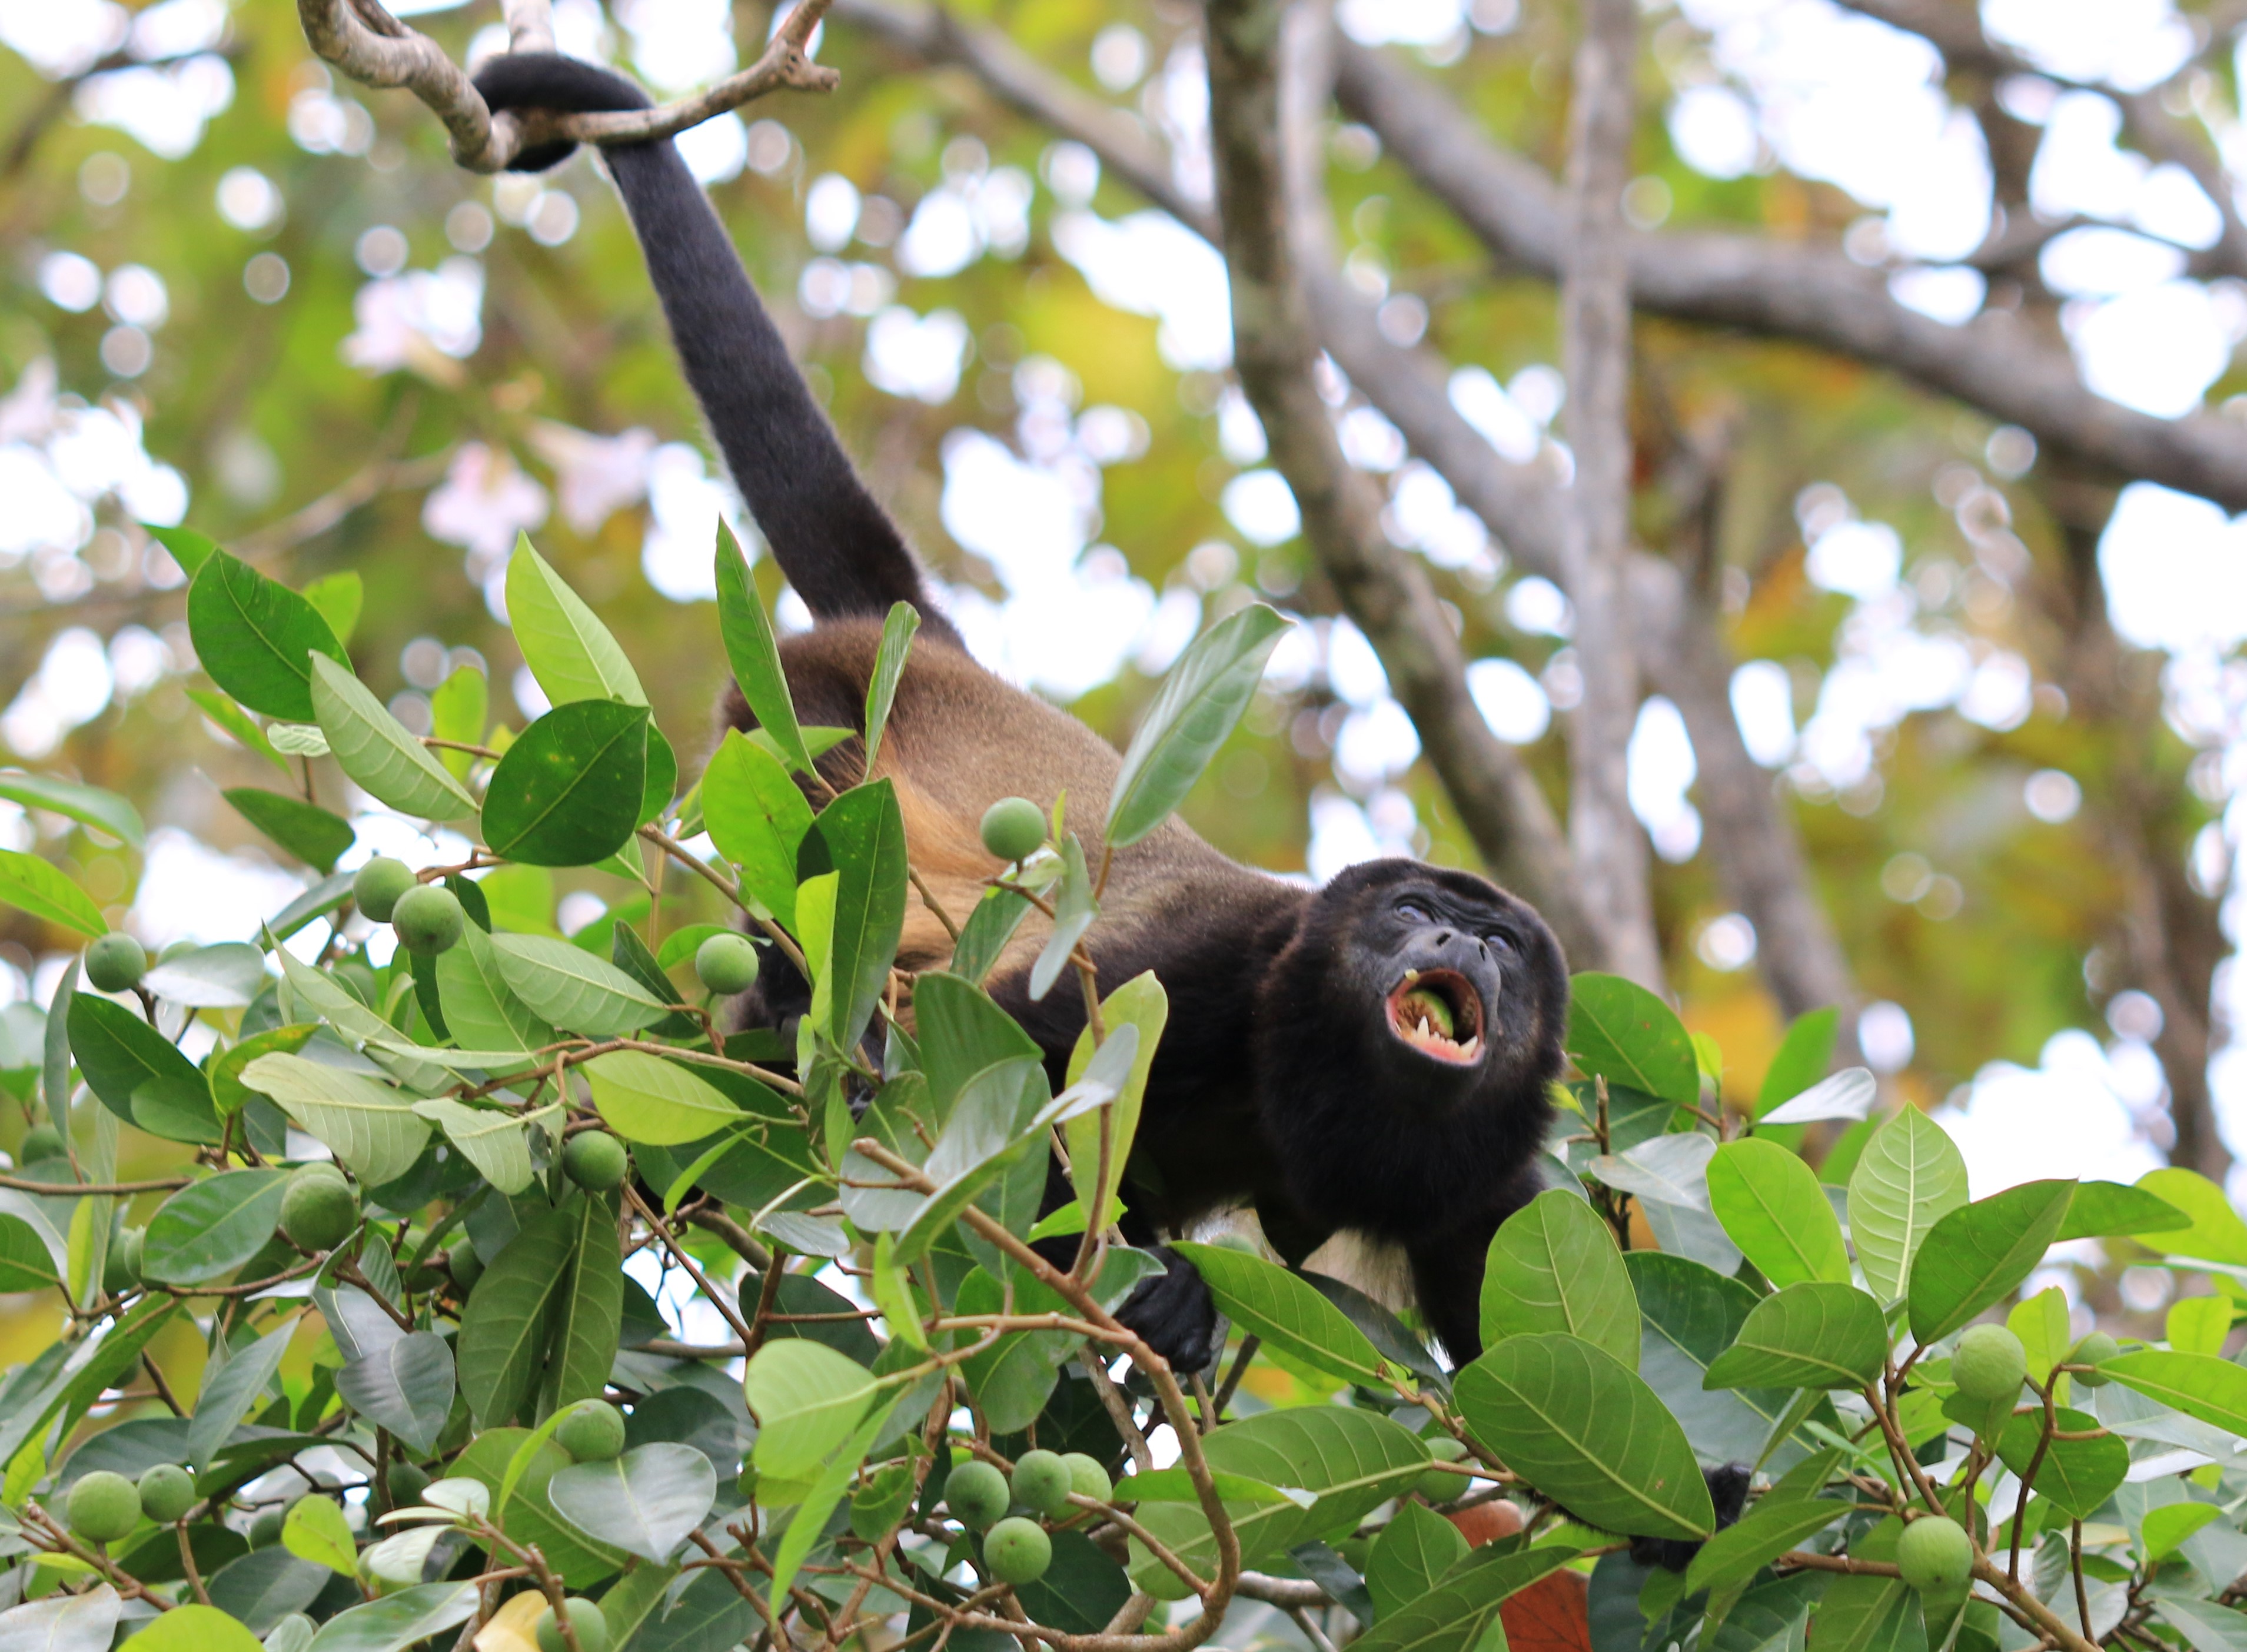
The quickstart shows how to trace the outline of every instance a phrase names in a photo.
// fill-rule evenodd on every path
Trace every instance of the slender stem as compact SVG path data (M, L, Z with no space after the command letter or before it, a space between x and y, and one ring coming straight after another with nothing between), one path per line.
M628 1181L622 1189L625 1202L640 1216L673 1258L677 1261L748 1347L753 1346L749 1326L741 1320L739 1314L677 1241L658 1214L649 1208Z

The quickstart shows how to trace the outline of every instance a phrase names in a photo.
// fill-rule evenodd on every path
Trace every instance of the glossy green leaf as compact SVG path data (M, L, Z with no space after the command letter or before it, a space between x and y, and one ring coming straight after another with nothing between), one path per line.
M476 814L477 802L428 751L347 668L316 654L311 666L311 709L329 741L335 761L346 775L375 799L408 816L446 822Z
M1480 1328L1486 1347L1512 1335L1558 1332L1573 1334L1601 1348L1633 1370L1640 1361L1640 1310L1621 1251L1608 1224L1581 1199L1564 1191L1552 1189L1507 1219L1489 1246L1480 1299Z
M1916 1107L1906 1105L1875 1130L1861 1155L1847 1185L1850 1232L1869 1290L1885 1304L1903 1296L1914 1260L1930 1227L1943 1216L1967 1203L1969 1193L1965 1160L1948 1134Z
M242 1069L243 1084L271 1098L297 1125L323 1143L367 1185L379 1185L392 1181L411 1168L429 1140L430 1124L414 1111L412 1097L366 1077L290 1054L263 1055Z
M1781 1127L1836 1120L1860 1121L1867 1117L1878 1095L1877 1081L1868 1068L1853 1067L1831 1075L1763 1116L1759 1123L1766 1127Z
M1926 1344L1960 1328L1986 1308L2011 1295L2038 1266L2059 1228L2074 1189L2073 1181L2048 1180L2025 1184L1951 1211L1931 1228L1914 1264L1909 1284L1909 1327L1917 1341Z
M2243 1437L2247 1437L2247 1368L2215 1355L2145 1348L2100 1362L2101 1373L2156 1402Z
M502 977L511 992L533 1012L554 1026L593 1037L613 1037L648 1027L668 1013L668 1008L639 983L611 965L564 941L540 936L503 934L492 937L491 944Z
M2153 1597L2154 1609L2182 1635L2194 1652L2247 1652L2247 1614L2203 1600L2163 1594Z
M454 671L431 694L432 734L437 738L463 745L483 745L488 722L488 680L484 672L466 665ZM469 751L439 748L435 754L441 764L457 779L465 779L478 759Z
M1102 1000L1103 1020L1110 1028L1128 1025L1137 1029L1138 1042L1128 1078L1116 1101L1105 1109L1069 1121L1062 1130L1069 1152L1071 1183L1083 1209L1101 1209L1103 1192L1107 1201L1100 1225L1104 1226L1117 1220L1117 1196L1137 1137L1146 1086L1169 1014L1168 995L1151 969L1129 980L1106 994ZM1075 1084L1083 1077L1094 1058L1095 1048L1089 1026L1080 1033L1066 1070L1067 1083ZM1105 1138L1108 1175L1104 1190L1096 1191ZM1001 898L1027 911L1027 904L1016 897Z
M465 926L461 943L437 957L434 966L438 991L448 1031L463 1049L536 1052L557 1041L555 1029L519 999L507 983L490 937L473 921Z
M947 967L954 973L980 986L990 973L1032 909L1028 898L1003 889L987 889L960 926L960 934Z
M1697 1105L1699 1099L1698 1067L1690 1036L1670 1007L1649 990L1620 976L1588 972L1572 977L1567 1053L1587 1078L1603 1078L1684 1107Z
M798 852L814 818L801 789L782 762L730 728L707 766L700 788L705 826L722 856L741 868L744 890L788 927L794 928Z
M288 1509L281 1538L286 1551L300 1559L325 1567L346 1578L356 1577L358 1558L355 1539L338 1505L323 1495L302 1497Z
M902 930L908 891L905 828L894 787L886 778L846 791L819 815L814 824L838 874L830 945L833 986L830 1033L838 1048L853 1048L863 1035L884 991Z
M1758 1302L1730 1348L1711 1365L1704 1382L1709 1388L1857 1389L1873 1381L1883 1368L1888 1344L1881 1309L1872 1297L1851 1286L1821 1282L1792 1284Z
M336 1392L359 1413L423 1454L432 1451L445 1423L455 1395L455 1369L451 1344L431 1331L415 1331L345 1365L335 1376Z
M535 1391L560 1299L569 1285L580 1215L573 1205L536 1212L495 1257L469 1294L456 1344L459 1387L479 1425L502 1425L522 1410Z
M491 1516L517 1545L536 1544L548 1561L573 1589L581 1589L623 1568L632 1557L594 1542L560 1519L546 1498L545 1490L552 1476L570 1465L571 1459L552 1440L518 1428L493 1429L482 1432L452 1464L452 1473L477 1480L488 1491Z
M755 1459L761 1472L781 1480L805 1478L816 1471L850 1437L873 1401L877 1381L863 1366L823 1344L802 1337L769 1340L748 1362L744 1377L745 1396L761 1429L755 1444Z
M50 1250L35 1228L19 1215L0 1213L0 1294L44 1289L60 1284L60 1273Z
M223 1364L205 1369L187 1441L189 1461L198 1471L208 1468L213 1456L273 1382L296 1331L295 1317L236 1351Z
M715 583L722 645L734 676L760 728L775 743L784 761L801 772L809 772L813 765L797 718L771 625L750 581L747 560L729 526L721 518L718 523L715 552Z
M133 1096L149 1088L200 1095L204 1116L215 1121L203 1075L175 1046L133 1011L117 1002L82 991L72 995L67 1015L70 1046L86 1085L111 1112L129 1122L133 1118ZM208 1139L218 1139L215 1128Z
M2171 1304L2165 1316L2164 1338L2174 1351L2206 1354L2220 1354L2227 1338L2234 1318L2234 1306L2229 1298L2221 1295L2182 1298Z
M717 1131L745 1122L743 1111L721 1092L680 1064L639 1051L624 1050L604 1054L579 1068L591 1083L595 1105L605 1123L625 1140L658 1146L703 1141Z
M648 716L645 707L604 700L582 700L557 706L533 723L511 744L490 777L481 818L484 840L495 854L520 863L545 866L589 866L615 852L631 837L639 820L646 764Z
M223 1610L189 1601L174 1606L174 1610L161 1614L132 1637L139 1645L138 1652L264 1652L260 1642L243 1624Z
M1351 1381L1380 1383L1381 1357L1367 1337L1322 1294L1287 1268L1228 1247L1180 1240L1173 1247L1196 1267L1219 1307L1244 1332L1253 1333L1274 1347L1320 1369Z
M349 823L330 811L287 795L250 788L235 788L222 793L227 802L257 829L291 855L324 872L333 871L337 858L351 847L357 836Z
M577 701L606 700L645 707L648 700L631 664L608 629L532 546L526 535L520 536L506 570L505 594L509 624L529 670L551 704L557 707Z
M347 669L349 659L328 624L313 604L222 550L214 550L190 584L187 602L188 625L198 662L221 689L249 709L297 722L311 721L315 714L308 656L316 653Z
M288 1172L263 1169L223 1171L196 1182L170 1196L150 1220L145 1235L143 1272L149 1280L176 1285L205 1284L227 1275L263 1249L275 1232Z
M418 1585L341 1612L322 1626L307 1652L399 1652L421 1640L454 1628L475 1614L480 1586L469 1580Z
M771 1587L775 1595L783 1595L798 1575L802 1566L823 1535L829 1519L898 1405L898 1396L893 1394L867 1416L821 1470L790 1519L774 1556Z
M153 995L177 1005L216 1008L246 1008L269 985L263 954L256 945L240 942L225 942L209 945L171 950L143 975L140 986Z
M1716 1521L1706 1485L1682 1428L1644 1381L1606 1351L1574 1336L1545 1334L1509 1337L1458 1374L1454 1393L1472 1431L1518 1475L1584 1520L1626 1534L1691 1539L1709 1536Z
M2155 1562L2175 1551L2179 1546L2208 1525L2223 1518L2223 1510L2214 1505L2203 1503L2175 1503L2148 1510L2142 1522L2141 1549L2148 1560Z
M919 613L907 602L894 603L884 620L881 639L868 683L865 708L865 776L871 779L876 773L880 744L897 686L906 663L912 641L920 625Z
M1776 1557L1794 1548L1851 1511L1848 1499L1813 1498L1781 1498L1766 1495L1750 1508L1736 1524L1717 1533L1697 1553L1689 1566L1686 1587L1718 1589L1745 1582Z
M2141 1237L2140 1243L2157 1253L2198 1258L2237 1266L2247 1266L2247 1221L2233 1208L2223 1189L2194 1171L2174 1167L2148 1172L2134 1184L2187 1214L2191 1225L2185 1229L2153 1232Z
M303 587L302 594L322 617L338 642L348 645L364 605L364 581L357 571L345 570L311 581Z
M523 1118L512 1111L475 1108L447 1097L413 1102L413 1110L419 1117L440 1128L449 1143L500 1192L511 1196L523 1192L532 1183L533 1170Z
M203 534L184 527L142 522L140 527L167 550L187 577L191 580L218 548L216 542Z
M0 770L0 798L23 806L62 815L138 849L145 844L145 829L140 813L127 799L99 788L21 770Z
M109 926L99 907L59 870L36 854L0 848L0 905L12 906L38 918L95 939L107 933Z
M1042 1055L1038 1045L985 992L960 977L932 971L917 977L914 992L915 1027L933 1110L939 1119L946 1116L962 1087L977 1074L1001 1061Z
M1069 833L1061 847L1062 877L1050 892L1055 914L1053 926L1032 966L1028 989L1033 1000L1042 1000L1070 966L1073 951L1099 915L1083 845L1076 834Z
M551 1506L567 1521L596 1540L658 1563L668 1560L712 1511L718 1487L710 1458L691 1445L664 1442L640 1445L612 1459L578 1464L554 1473L545 1491Z
M1242 716L1262 676L1266 662L1290 622L1262 604L1251 604L1203 632L1166 674L1125 754L1113 786L1103 836L1110 849L1123 849L1146 836L1178 807Z
M2084 1181L2078 1184L2054 1242L2088 1238L2133 1236L2151 1233L2175 1235L2193 1226L2192 1218L2175 1205L2141 1187L2104 1181Z
M1384 1618L1351 1646L1364 1652L1471 1652L1472 1648L1503 1652L1503 1630L1496 1627L1499 1607L1507 1599L1576 1558L1577 1551L1563 1543L1517 1551L1485 1548L1458 1564L1431 1593Z
M582 1399L598 1399L604 1394L621 1340L624 1278L616 1196L590 1194L565 1207L573 1213L575 1231L568 1287L556 1304L549 1375L542 1391L542 1410L559 1410Z
M1852 1274L1839 1222L1814 1173L1800 1157L1769 1141L1750 1138L1719 1146L1706 1172L1711 1208L1733 1242L1776 1287L1817 1280L1847 1285Z
M2048 1498L2073 1519L2090 1519L2121 1484L2131 1464L2127 1441L2113 1434L2102 1434L2093 1439L2053 1440L2044 1452L2032 1487L2036 1495ZM1999 1458L2017 1475L2025 1475L2036 1452L2044 1422L2040 1410L2017 1413L2005 1426L1997 1441ZM2097 1419L2082 1411L2059 1406L2054 1412L2059 1431L2088 1434L2100 1429Z
M1759 1118L1816 1084L1830 1068L1839 1027L1839 1010L1830 1007L1800 1014L1791 1022L1766 1070L1758 1093L1755 1112Z
M1373 1543L1364 1575L1365 1585L1384 1621L1433 1588L1439 1579L1469 1553L1469 1545L1458 1528L1422 1502L1400 1502L1394 1517Z

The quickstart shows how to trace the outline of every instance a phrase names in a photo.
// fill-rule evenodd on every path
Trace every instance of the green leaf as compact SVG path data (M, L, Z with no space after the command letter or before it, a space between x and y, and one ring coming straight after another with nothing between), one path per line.
M2054 1242L2080 1239L2130 1236L2155 1232L2173 1234L2192 1227L2194 1219L2183 1211L2141 1188L2111 1182L2086 1181L2078 1184Z
M2146 1348L2101 1362L2100 1372L2148 1398L2238 1436L2247 1438L2247 1369L2215 1355Z
M812 772L813 763L802 736L772 628L749 579L747 561L729 526L721 519L718 523L715 553L715 584L722 643L731 670L760 728L776 743L783 761L802 772Z
M611 1460L579 1463L554 1473L545 1490L550 1505L563 1519L594 1539L660 1564L668 1560L711 1512L718 1488L711 1459L693 1445L660 1441L639 1446Z
M1839 1010L1830 1007L1800 1014L1790 1025L1766 1073L1759 1091L1755 1112L1758 1118L1820 1082L1830 1068L1838 1031Z
M919 613L911 604L901 601L894 604L884 620L881 640L869 679L865 709L865 754L864 773L868 779L874 777L881 739L913 637L920 624Z
M223 1364L206 1369L187 1437L188 1460L199 1472L208 1469L212 1457L274 1381L297 1327L293 1315L287 1322L233 1354Z
M1032 968L1028 985L1032 1000L1042 1000L1070 964L1072 952L1099 914L1082 843L1075 833L1069 833L1061 849L1062 876L1053 895L1055 916L1053 926Z
M1104 836L1110 849L1125 848L1146 836L1178 807L1244 713L1262 676L1266 661L1290 623L1263 604L1252 604L1202 633L1165 676L1123 759L1111 791Z
M488 681L484 672L468 666L455 670L430 695L434 736L465 745L483 745L488 718ZM477 759L471 752L440 748L436 754L439 761L456 780L465 780Z
M505 596L509 626L532 674L553 707L589 700L610 700L645 707L648 700L626 656L605 626L522 536L510 559L506 574Z
M141 523L145 531L164 546L190 580L196 575L211 555L219 549L216 543L201 533L181 527Z
M277 1227L289 1173L268 1169L222 1171L173 1193L150 1220L145 1236L143 1272L150 1280L183 1286L212 1282L236 1270L265 1246Z
M145 846L145 828L137 809L126 798L101 788L51 776L15 770L0 771L0 798L25 807L59 814L109 835L136 849Z
M542 1431L510 1428L486 1430L452 1463L452 1473L480 1481L490 1493L491 1517L516 1545L536 1544L549 1562L571 1587L578 1590L625 1567L631 1557L590 1540L555 1515L543 1493L551 1476L570 1465L571 1459Z
M355 1539L338 1506L324 1496L313 1495L301 1498L290 1507L283 1526L282 1542L289 1553L304 1560L323 1566L346 1578L356 1578L358 1560Z
M616 1037L651 1025L668 1014L668 1008L625 973L565 941L545 937L504 934L493 937L491 943L502 980L522 1002L553 1026L597 1038Z
M1225 1246L1178 1240L1173 1246L1199 1273L1219 1309L1245 1331L1259 1335L1269 1345L1321 1370L1353 1381L1380 1383L1382 1360L1371 1342L1324 1295L1286 1267Z
M0 1214L0 1294L45 1289L61 1283L59 1271L44 1240L28 1221L14 1214Z
M1759 1122L1765 1127L1792 1126L1833 1120L1863 1121L1877 1096L1877 1082L1868 1068L1854 1066L1834 1074L1772 1110Z
M1687 1590L1721 1589L1747 1581L1766 1565L1852 1512L1848 1499L1811 1498L1781 1498L1766 1495L1734 1525L1718 1533L1692 1559L1686 1577Z
M2247 1266L2247 1224L2232 1207L2223 1188L2196 1172L2180 1167L2154 1171L2139 1178L2134 1186L2158 1198L2187 1214L2192 1224L2188 1229L2160 1232L2156 1236L2141 1238L2140 1242L2156 1253L2196 1258L2237 1266Z
M629 1142L664 1146L705 1140L717 1131L744 1122L747 1115L721 1091L678 1064L641 1051L622 1050L603 1055L579 1067L591 1083L595 1106L611 1130Z
M1069 1121L1062 1129L1070 1159L1070 1178L1082 1209L1104 1209L1099 1225L1104 1227L1118 1219L1120 1206L1117 1197L1136 1139L1146 1086L1168 1015L1168 998L1163 986L1151 969L1124 982L1102 1000L1103 1020L1110 1029L1128 1025L1137 1028L1139 1041L1127 1081L1115 1102L1105 1109ZM1094 1058L1095 1048L1089 1026L1080 1033L1066 1070L1066 1082L1072 1086L1083 1077ZM1103 1135L1107 1142L1107 1182L1103 1190L1094 1189L1100 1176ZM1026 911L1028 906L1019 897L1004 896L1009 904Z
M336 1392L358 1412L425 1455L433 1450L447 1418L455 1393L455 1369L451 1345L432 1331L414 1331L344 1366L335 1376Z
M2092 1439L2053 1440L2045 1452L2032 1489L2076 1519L2089 1519L2123 1482L2131 1464L2127 1442L2116 1435L2104 1434ZM2036 1451L2045 1422L2040 1410L2016 1414L2005 1426L1997 1441L1999 1457L2016 1475L2025 1475ZM2096 1431L2100 1422L2087 1413L2060 1406L2054 1414L2059 1430L2071 1433Z
M783 1599L813 1547L822 1539L829 1519L899 1402L894 1395L870 1415L823 1468L789 1521L774 1556L770 1591L773 1598Z
M1888 1348L1882 1311L1874 1299L1852 1286L1817 1281L1792 1284L1757 1303L1731 1348L1709 1367L1704 1386L1714 1389L1755 1387L1857 1389L1881 1373Z
M490 937L472 921L464 927L461 943L435 959L435 978L447 1028L462 1048L492 1051L517 1050L534 1053L557 1041L554 1028L528 1007L509 987Z
M238 788L225 789L222 795L231 806L261 832L293 856L324 872L332 872L337 858L352 846L357 836L349 823L328 810L297 798L257 788Z
M646 825L660 819L672 803L679 778L678 759L673 747L659 728L651 720L647 726L645 748L643 790L634 825Z
M2247 1652L2247 1614L2205 1600L2162 1594L2151 1597L2155 1609L2185 1638L2194 1652Z
M706 828L722 856L741 869L743 889L785 925L794 929L798 853L814 817L801 789L780 761L730 728L707 763L700 788Z
M2063 1362L2076 1340L2071 1328L2071 1314L2065 1293L2053 1286L2014 1305L2008 1312L2005 1323L2022 1340L2030 1381L2040 1387L2048 1380L2054 1366Z
M1883 1304L1903 1296L1915 1258L1929 1229L1941 1218L1968 1202L1968 1178L1964 1159L1948 1133L1909 1103L1877 1129L1865 1146L1848 1183L1849 1229L1869 1288Z
M2011 1295L2041 1261L2064 1218L2075 1185L2072 1181L2047 1180L2025 1184L1958 1208L1939 1219L1929 1232L1912 1269L1909 1284L1909 1325L1915 1338L1928 1344L1957 1329L1990 1306Z
M1448 1573L1432 1592L1383 1619L1370 1631L1351 1644L1354 1652L1465 1652L1478 1648L1503 1652L1503 1630L1495 1628L1503 1601L1576 1558L1578 1551L1564 1544L1505 1552L1491 1546L1471 1555Z
M479 1586L472 1580L420 1585L343 1611L323 1625L306 1652L400 1652L416 1642L460 1625L475 1614L479 1601Z
M145 973L140 986L149 993L175 1004L213 1008L246 1008L269 984L263 953L257 946L239 941L173 950Z
M2148 1562L2156 1562L2172 1553L2206 1526L2223 1517L2223 1511L2216 1505L2202 1503L2175 1503L2148 1510L2141 1524L2141 1550Z
M2184 1297L2171 1304L2165 1317L2164 1337L2175 1351L2206 1354L2220 1353L2228 1336L2233 1319L2233 1305L2226 1296Z
M1700 1093L1698 1067L1690 1036L1670 1007L1649 990L1620 976L1588 972L1572 977L1567 1053L1587 1078L1602 1077L1685 1107L1698 1105Z
M852 1049L862 1037L884 993L902 931L908 887L905 829L893 784L885 778L847 791L820 814L814 824L839 876L830 941L833 996L830 1032L838 1048Z
M524 1192L534 1178L524 1118L510 1110L475 1108L447 1097L412 1102L413 1110L419 1117L441 1128L448 1142L501 1193L512 1196Z
M317 652L348 672L349 659L326 620L311 603L224 551L215 550L190 583L187 603L188 623L197 660L219 687L242 705L270 716L303 723L315 716L308 656Z
M1394 1517L1373 1543L1365 1573L1365 1583L1383 1622L1400 1608L1426 1594L1438 1580L1470 1552L1467 1541L1454 1525L1421 1502L1400 1502Z
M1639 1307L1627 1269L1610 1228L1585 1202L1565 1191L1552 1189L1507 1219L1489 1246L1480 1301L1482 1338L1486 1347L1511 1335L1561 1332L1573 1334L1601 1348L1633 1370L1640 1362Z
M294 779L295 771L288 759L273 746L260 726L230 699L215 690L189 688L186 695L219 728L246 748L257 754L277 768L285 779Z
M0 905L11 905L40 919L96 939L108 932L108 925L99 907L57 868L41 857L27 852L0 849Z
M568 1285L579 1230L580 1211L573 1205L538 1211L503 1247L473 1287L461 1319L456 1346L460 1389L480 1426L502 1425L522 1410L535 1391L559 1301Z
M856 1362L817 1341L795 1337L768 1341L749 1361L744 1377L745 1398L760 1427L754 1450L761 1473L782 1481L808 1478L854 1432L878 1391L876 1378Z
M414 1111L412 1097L364 1076L290 1054L263 1055L242 1069L243 1084L270 1097L295 1123L323 1143L367 1185L378 1186L395 1179L412 1167L429 1141L430 1125Z
M201 1113L212 1126L208 1134L187 1139L217 1141L218 1135L203 1075L180 1050L138 1014L119 1003L82 992L72 994L66 1016L70 1046L85 1082L104 1105L123 1120L133 1121L134 1096L152 1088L182 1099L190 1091L201 1096Z
M621 1340L624 1277L616 1199L612 1195L590 1195L569 1207L575 1212L577 1229L569 1287L556 1306L550 1375L542 1408L556 1411L580 1399L598 1399L604 1393Z
M150 1621L131 1638L140 1643L138 1652L239 1652L264 1651L259 1641L243 1624L223 1610L191 1602L180 1604ZM53 1643L58 1652L72 1643L58 1640Z
M520 863L545 866L583 866L602 861L630 839L638 823L645 774L648 718L645 707L604 700L583 700L558 706L530 724L502 756L488 787L481 820L485 842L495 854Z
M1847 1285L1852 1274L1839 1222L1815 1175L1801 1159L1774 1143L1752 1138L1720 1145L1706 1172L1711 1208L1735 1245L1776 1287L1815 1280Z
M440 821L457 819L477 813L477 802L347 668L317 654L311 657L311 710L328 739L336 762L352 781L378 801L408 816Z
M303 596L321 615L339 643L349 644L364 604L364 584L359 572L345 570L311 581L303 589Z
M914 991L915 1027L934 1114L939 1120L947 1116L962 1087L978 1073L1004 1060L1042 1057L1039 1046L985 992L959 976L932 971L916 978Z
M1471 1430L1514 1471L1585 1522L1625 1534L1685 1539L1706 1538L1716 1521L1705 1483L1682 1428L1642 1378L1604 1350L1575 1336L1543 1334L1510 1337L1458 1373L1454 1391Z
M960 933L947 969L980 986L996 964L1032 908L1027 898L1003 888L987 889L960 927Z

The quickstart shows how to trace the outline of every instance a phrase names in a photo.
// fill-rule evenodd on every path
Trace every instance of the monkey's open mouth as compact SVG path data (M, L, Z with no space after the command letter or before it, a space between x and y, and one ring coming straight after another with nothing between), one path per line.
M1482 1055L1483 1007L1479 993L1464 977L1449 970L1407 972L1386 1000L1389 1021L1393 1034L1409 1046L1435 1060L1459 1065L1472 1065Z

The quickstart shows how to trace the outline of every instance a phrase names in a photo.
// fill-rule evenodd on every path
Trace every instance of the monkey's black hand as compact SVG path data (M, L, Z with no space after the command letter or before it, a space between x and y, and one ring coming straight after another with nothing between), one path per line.
M1746 1464L1734 1463L1704 1471L1704 1478L1715 1511L1718 1531L1733 1525L1741 1514L1752 1471ZM1632 1539L1630 1551L1632 1560L1643 1567L1659 1567L1672 1572L1684 1572L1703 1545L1696 1540L1638 1537Z
M1221 1350L1216 1346L1216 1307L1205 1282L1189 1261L1165 1246L1154 1248L1165 1264L1165 1273L1143 1280L1115 1313L1118 1321L1137 1335L1181 1375L1203 1370L1212 1364Z

